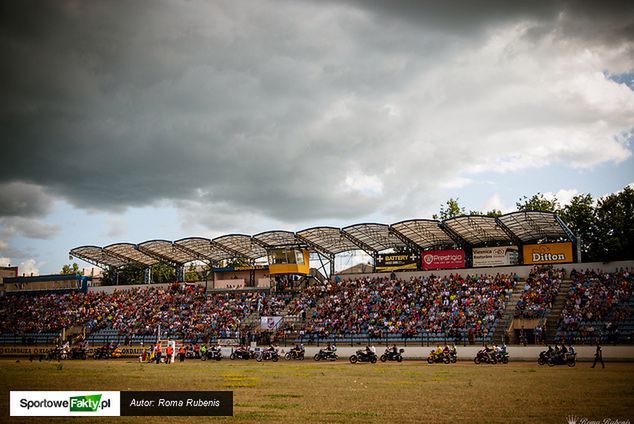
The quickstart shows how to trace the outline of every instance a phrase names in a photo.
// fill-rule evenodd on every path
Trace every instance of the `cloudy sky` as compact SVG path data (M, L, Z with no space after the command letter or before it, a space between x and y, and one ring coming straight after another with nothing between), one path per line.
M0 47L2 52L0 114L0 265L19 265L21 272L56 273L68 259L68 250L84 244L106 245L114 242L258 232L276 229L298 230L315 225L343 226L366 221L390 223L409 218L429 218L449 197L458 197L466 209L512 211L518 198L538 192L557 193L563 201L580 192L603 196L634 182L634 2L482 1L235 1L91 2L58 0L6 2L0 4Z

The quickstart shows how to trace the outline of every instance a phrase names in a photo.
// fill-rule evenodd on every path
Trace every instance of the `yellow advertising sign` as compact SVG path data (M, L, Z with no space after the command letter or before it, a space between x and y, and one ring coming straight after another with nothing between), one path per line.
M560 263L569 263L573 262L573 250L571 242L566 242L562 243L553 243L537 244L523 245L523 254L524 264L528 265L532 265Z

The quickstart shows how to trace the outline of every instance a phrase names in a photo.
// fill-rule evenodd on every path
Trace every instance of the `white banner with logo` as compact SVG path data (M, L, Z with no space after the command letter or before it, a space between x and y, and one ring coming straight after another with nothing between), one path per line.
M260 326L262 330L272 330L278 327L281 322L282 318L281 316L271 316L267 317L263 316L262 318L261 316L261 322Z
M92 392L82 391L10 391L10 416L120 416L120 391L96 391Z
M517 246L499 246L497 247L493 247L473 248L472 252L473 258L473 266L476 267L500 266L507 265L514 265L518 263L519 253L518 255L519 250Z

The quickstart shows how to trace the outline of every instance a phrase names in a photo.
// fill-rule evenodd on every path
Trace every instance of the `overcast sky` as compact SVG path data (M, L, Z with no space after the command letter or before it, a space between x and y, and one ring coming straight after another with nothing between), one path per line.
M221 1L93 2L56 0L0 2L0 47L2 52L0 112L0 265L17 264L22 272L56 273L68 259L68 251L77 246L201 236L213 237L234 232L251 234L274 229L300 230L313 225L343 226L366 221L390 223L410 218L429 218L449 197L458 197L466 209L513 211L518 198L540 192L558 194L563 201L580 192L602 197L634 182L632 147L634 120L634 2L386 1Z

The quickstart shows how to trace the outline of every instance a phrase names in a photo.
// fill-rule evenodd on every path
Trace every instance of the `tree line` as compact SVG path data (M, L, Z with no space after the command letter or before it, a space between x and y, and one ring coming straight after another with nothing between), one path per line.
M627 185L622 191L596 199L590 194L580 194L573 197L569 203L562 205L556 196L545 196L542 192L529 197L524 196L516 202L517 211L528 211L533 210L555 212L567 225L576 237L579 243L583 262L626 260L634 259L634 189ZM465 208L461 206L458 199L450 198L445 204L441 206L439 214L434 214L434 219L446 219L463 215L474 215L499 216L503 213L495 209L486 212L474 211L466 212Z

